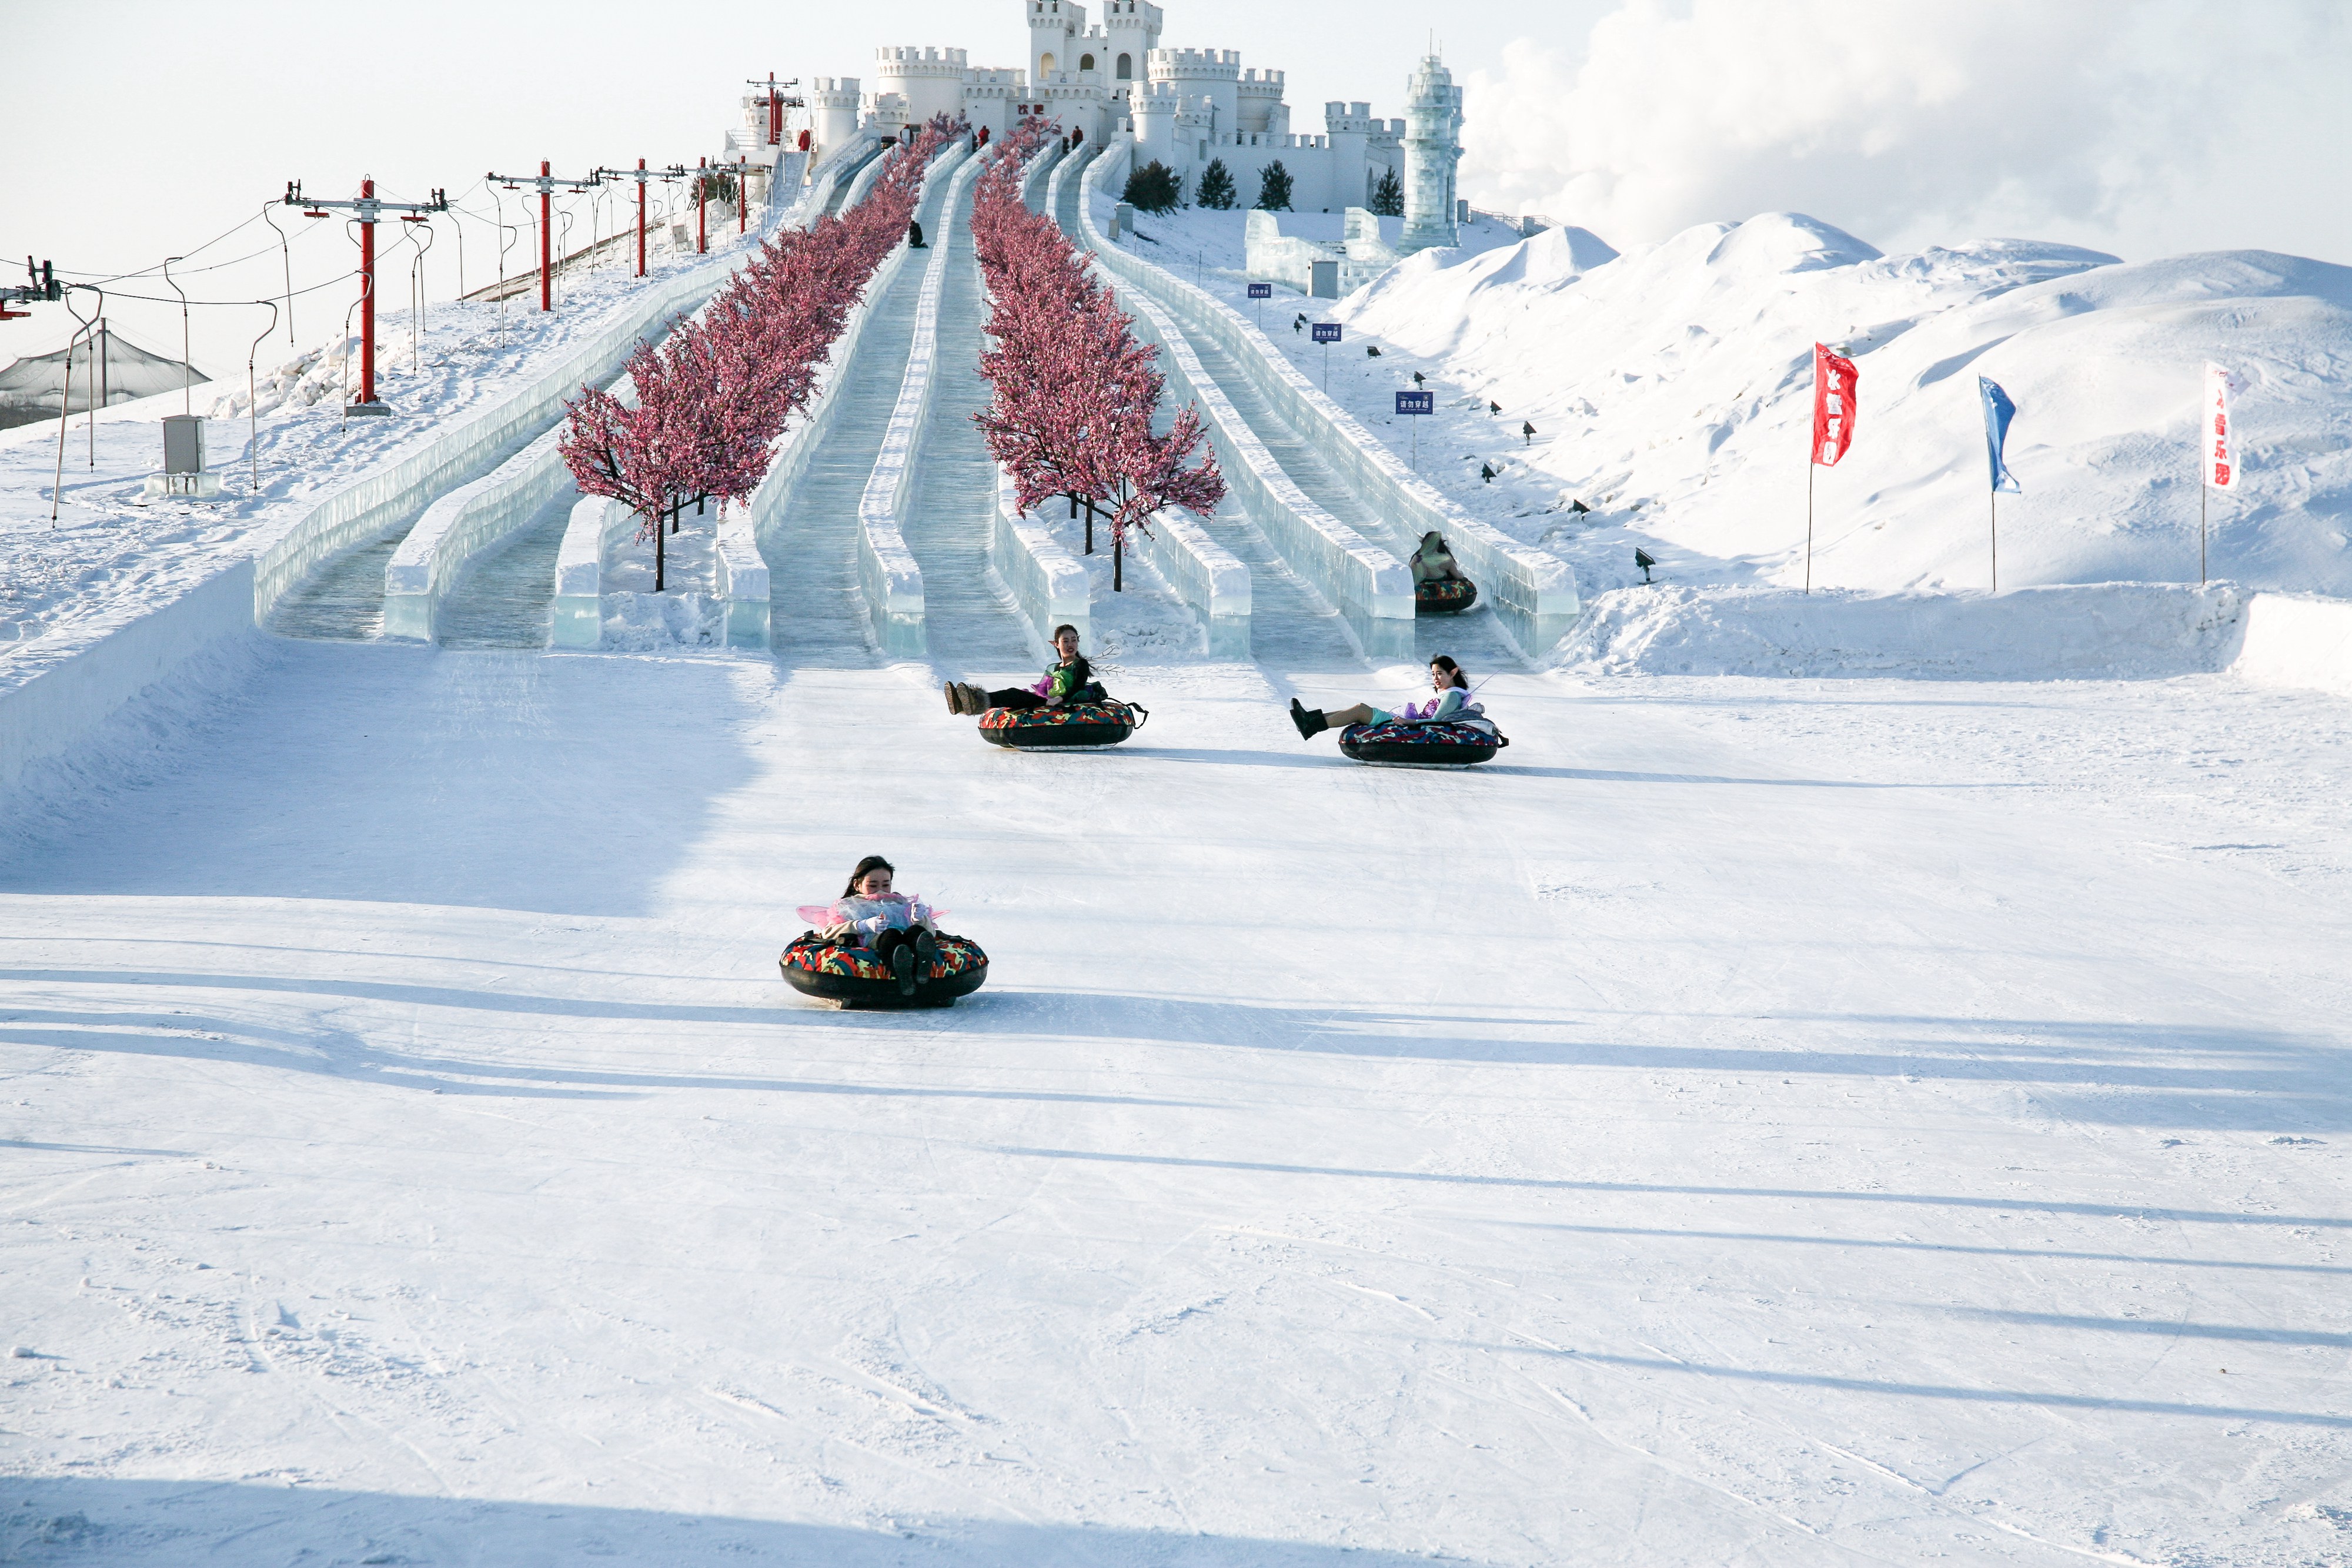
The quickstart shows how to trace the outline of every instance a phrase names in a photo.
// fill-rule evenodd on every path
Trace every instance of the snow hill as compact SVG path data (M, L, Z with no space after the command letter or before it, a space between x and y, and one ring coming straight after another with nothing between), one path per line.
M1541 432L1509 489L1561 491L1594 508L1587 528L1632 525L1681 580L1797 583L1802 565L1811 345L1817 339L1853 357L1860 371L1861 422L1847 462L1817 476L1814 583L1876 590L1985 588L1988 581L1987 472L1976 377L1997 380L2021 406L2008 452L2025 495L2001 497L2002 585L2196 580L2199 498L2190 434L2202 363L2216 360L2238 373L2250 488L2213 505L2211 574L2250 585L2352 592L2352 407L2342 392L2352 361L2352 269L2266 252L2212 252L2134 265L2072 246L1990 239L1894 256L1802 214L1767 214L1738 225L1709 224L1621 256L1584 230L1559 229L1476 256L1423 252L1340 305L1334 317L1433 360Z

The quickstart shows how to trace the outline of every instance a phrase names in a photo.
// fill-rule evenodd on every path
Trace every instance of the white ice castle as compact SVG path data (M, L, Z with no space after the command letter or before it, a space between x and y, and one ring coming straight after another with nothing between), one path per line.
M1419 62L1404 119L1376 119L1368 102L1327 102L1321 134L1292 132L1282 70L1243 68L1238 51L1161 47L1162 9L1146 0L1104 0L1101 19L1090 25L1088 8L1076 0L1018 0L1028 33L1027 60L1022 68L975 68L963 48L885 46L878 49L870 89L855 78L817 78L804 89L788 128L806 131L818 157L864 131L919 123L938 113L959 114L1001 136L1025 112L1037 112L1093 141L1132 135L1138 164L1157 159L1181 176L1188 201L1211 162L1223 161L1244 208L1256 202L1265 167L1278 161L1291 178L1293 210L1334 212L1369 206L1384 175L1394 173L1403 187L1406 223L1399 252L1454 244L1461 93L1433 56ZM744 95L744 129L730 136L730 151L758 158L754 146L765 141L767 96L758 89Z

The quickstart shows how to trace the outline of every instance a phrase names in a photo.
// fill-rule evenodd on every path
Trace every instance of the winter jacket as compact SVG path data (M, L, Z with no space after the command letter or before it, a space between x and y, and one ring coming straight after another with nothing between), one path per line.
M1053 664L1032 690L1051 703L1103 701L1106 695L1099 684L1093 681L1089 662L1082 655Z
M1459 687L1450 688L1430 702L1425 708L1409 703L1397 715L1399 721L1411 724L1428 724L1454 722L1483 717L1483 706L1471 701L1469 693Z
M1432 531L1424 536L1421 544L1410 559L1412 575L1416 584L1456 580L1462 576L1457 564L1441 534Z
M845 896L828 906L801 906L799 913L817 928L825 929L845 923L852 925L861 945L887 930L903 930L931 922L936 913L920 899L893 893L872 898L857 895Z

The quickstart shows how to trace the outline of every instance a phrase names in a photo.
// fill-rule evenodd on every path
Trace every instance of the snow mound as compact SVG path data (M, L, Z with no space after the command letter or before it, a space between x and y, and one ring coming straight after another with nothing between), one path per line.
M724 647L725 601L701 592L688 591L659 593L624 591L603 594L603 649L624 652L656 652L686 647Z
M1820 340L1854 357L1861 374L1857 441L1844 464L1813 475L1814 584L1870 591L1983 590L1990 581L1987 475L1977 376L1998 380L2020 406L2008 455L2024 494L2000 498L2000 585L2188 580L2200 577L2200 508L2193 436L2202 365L2210 359L2235 371L2246 490L2210 499L2207 570L2252 587L2352 594L2352 268L2263 251L2211 252L2133 264L2076 246L1990 238L1891 256L1817 219L1776 212L1734 225L1708 224L1612 258L1569 231L1551 231L1454 265L1401 266L1334 312L1357 329L1430 360L1476 414L1492 400L1508 413L1490 426L1439 424L1442 482L1494 469L1497 483L1454 487L1501 526L1554 549L1596 587L1622 584L1630 542L1677 557L1680 581L1797 585L1804 570L1811 349ZM1593 509L1570 528L1552 526L1571 499ZM1531 446L1507 440L1525 419L1538 432Z
M1659 586L1620 590L1600 596L1559 655L1562 665L1590 673L1815 677L1895 675L1965 679L2156 678L2222 668L2235 655L2244 603L2235 585L2112 584L2032 588L2004 594L1802 592L1777 588L1717 589Z

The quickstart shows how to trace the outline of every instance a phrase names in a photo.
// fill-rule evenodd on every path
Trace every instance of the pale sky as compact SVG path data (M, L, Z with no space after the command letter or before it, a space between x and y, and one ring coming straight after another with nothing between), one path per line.
M1167 45L1241 49L1245 65L1286 69L1295 131L1318 131L1325 99L1362 99L1395 116L1414 59L1434 41L1468 91L1463 191L1480 204L1580 224L1623 249L1693 224L1794 207L1890 250L1992 234L2093 245L2137 259L2189 249L2272 248L2351 264L2352 8L2320 0L1989 0L1959 8L1934 0L1559 0L1496 7L1180 0L1167 5ZM79 275L131 271L205 245L301 180L311 193L352 194L362 172L399 193L468 187L486 171L686 161L716 150L747 76L869 75L876 44L961 45L977 64L1020 66L1026 50L1023 0L904 0L884 8L679 0L653 10L589 0L561 7L429 3L380 7L101 0L71 7L0 0L0 253L12 283L27 251ZM182 279L192 298L251 300L283 287L275 238L257 225L196 256L191 267L266 253ZM237 376L268 311L249 306L194 311L199 368ZM110 315L148 346L177 352L179 309L120 298L171 292L151 278L117 283ZM0 327L0 362L62 344L71 323L49 306ZM350 265L339 225L320 223L294 250L297 287ZM297 302L302 348L333 332L349 301L339 286ZM455 292L457 246L443 234L427 265L434 298ZM467 233L467 283L491 277L487 229ZM265 368L291 357L283 331L259 353Z

